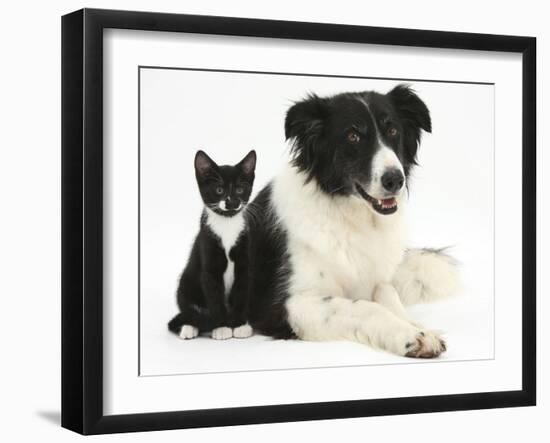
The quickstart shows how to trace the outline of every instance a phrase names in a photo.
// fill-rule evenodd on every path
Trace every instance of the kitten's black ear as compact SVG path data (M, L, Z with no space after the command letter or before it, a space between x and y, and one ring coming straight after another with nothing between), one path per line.
M256 154L255 150L251 150L238 164L237 166L247 175L253 175L255 170L257 157Z
M196 152L194 164L197 176L201 176L202 177L206 175L218 166L216 164L204 151L200 150Z
M408 163L412 165L416 164L416 156L421 137L421 130L431 133L432 127L430 113L425 104L408 85L400 84L390 91L387 95L394 106L403 125L403 142Z
M319 98L316 94L311 94L304 100L296 103L287 111L285 122L285 135L286 139L294 139L292 150L294 157L294 163L303 170L310 170L313 166L317 141L322 132L324 123L327 113L327 99Z

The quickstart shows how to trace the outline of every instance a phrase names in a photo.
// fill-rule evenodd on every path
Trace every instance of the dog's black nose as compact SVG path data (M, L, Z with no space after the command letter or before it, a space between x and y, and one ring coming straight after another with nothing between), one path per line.
M382 186L388 191L392 193L399 191L402 187L404 183L404 177L402 172L396 168L385 171L381 178Z

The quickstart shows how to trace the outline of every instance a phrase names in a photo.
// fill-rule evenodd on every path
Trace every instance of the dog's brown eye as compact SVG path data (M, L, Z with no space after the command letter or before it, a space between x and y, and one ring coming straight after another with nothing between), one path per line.
M388 135L392 137L396 136L398 132L396 128L394 127L392 127L388 129Z
M347 135L347 140L351 143L355 144L359 142L360 140L360 135L357 133L353 131L350 131Z

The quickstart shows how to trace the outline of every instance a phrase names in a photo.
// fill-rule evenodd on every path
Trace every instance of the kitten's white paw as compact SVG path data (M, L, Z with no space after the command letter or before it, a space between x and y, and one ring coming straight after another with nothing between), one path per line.
M183 325L180 330L179 337L182 339L191 339L197 337L199 332L197 327L195 327L191 325Z
M218 340L223 340L231 338L233 335L232 329L228 327L219 327L212 330L212 338Z
M247 338L253 335L253 330L251 326L247 323L233 329L233 337L240 338Z

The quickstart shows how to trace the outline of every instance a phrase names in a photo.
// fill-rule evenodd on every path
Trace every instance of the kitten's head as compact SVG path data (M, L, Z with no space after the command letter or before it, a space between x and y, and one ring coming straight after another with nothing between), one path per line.
M254 174L256 163L256 154L254 150L250 151L240 162L233 166L229 165L218 166L205 152L199 150L196 154L194 163L197 181L202 199L206 207L221 215L230 217L236 214L242 210L248 202L251 194L255 175Z

